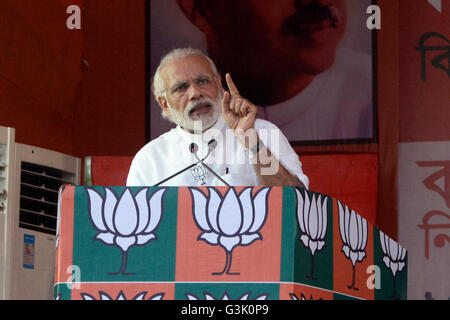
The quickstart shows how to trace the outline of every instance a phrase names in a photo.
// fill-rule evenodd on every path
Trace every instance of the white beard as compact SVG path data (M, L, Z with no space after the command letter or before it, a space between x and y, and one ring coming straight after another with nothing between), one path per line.
M173 108L172 107L169 102L167 102L170 112L170 120L184 129L195 133L199 133L203 132L214 125L221 113L221 104L222 98L220 93L218 99L214 102L213 100L206 98L201 99L195 102L190 102L183 111L179 111ZM209 112L201 114L194 116L195 117L190 116L190 112L196 105L206 103L211 104L211 109Z

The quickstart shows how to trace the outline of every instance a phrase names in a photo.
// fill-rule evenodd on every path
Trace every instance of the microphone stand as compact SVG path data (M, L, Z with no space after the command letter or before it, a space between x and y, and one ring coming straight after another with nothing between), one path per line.
M230 185L225 181L208 166L203 162L217 146L217 142L214 138L208 142L208 151L206 155L203 159L199 159L197 155L198 147L199 146L195 143L191 143L189 147L189 151L195 156L198 161L183 169L170 176L156 184L153 186L158 186L165 182L186 171L192 168L198 164L200 163L210 172L223 183L227 186L230 187Z
M186 171L197 165L200 162L196 162L174 174L167 178L154 185L154 186L158 186L163 183L182 173L185 171Z

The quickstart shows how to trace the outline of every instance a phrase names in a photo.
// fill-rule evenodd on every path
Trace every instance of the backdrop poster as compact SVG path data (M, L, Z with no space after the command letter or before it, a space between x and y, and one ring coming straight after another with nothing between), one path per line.
M336 0L322 7L318 2L286 1L219 1L152 0L150 8L150 74L152 78L162 56L173 48L182 47L195 47L209 54L216 63L221 74L230 73L241 94L259 107L258 117L269 120L278 126L291 142L301 145L321 143L363 143L376 141L376 111L374 87L376 72L374 68L374 33L366 27L367 9L372 0ZM155 138L175 126L160 117L161 110L152 95L150 110L150 139Z

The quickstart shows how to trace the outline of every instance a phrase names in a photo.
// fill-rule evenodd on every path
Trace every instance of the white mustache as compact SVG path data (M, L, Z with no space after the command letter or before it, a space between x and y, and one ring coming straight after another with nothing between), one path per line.
M216 106L216 102L208 98L204 98L198 101L189 103L185 109L185 115L189 116L193 111L203 105L210 105L210 107L215 108Z

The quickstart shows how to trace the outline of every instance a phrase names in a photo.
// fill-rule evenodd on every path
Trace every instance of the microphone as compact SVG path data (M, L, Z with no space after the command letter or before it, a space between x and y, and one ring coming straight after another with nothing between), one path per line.
M208 145L209 149L214 150L217 146L217 141L215 139L211 139L208 143Z
M217 146L217 142L215 139L211 139L208 143L208 150L206 156L202 159L200 160L197 155L198 149L198 145L195 143L191 143L189 147L190 152L193 153L198 161L199 162L200 162L206 159L210 154Z
M189 149L191 153L196 153L198 150L198 145L195 143L191 143Z
M227 186L230 187L230 185L224 180L214 171L208 166L203 162L217 146L217 142L213 137L208 143L208 151L206 155L203 159L199 159L198 154L197 156L198 147L195 143L191 143L190 147L191 153L193 153L196 158L199 161L196 163L200 163L211 173L223 183Z

